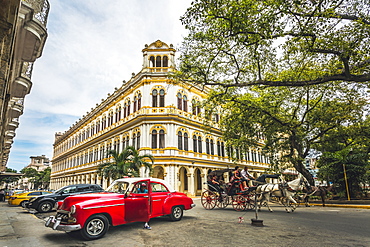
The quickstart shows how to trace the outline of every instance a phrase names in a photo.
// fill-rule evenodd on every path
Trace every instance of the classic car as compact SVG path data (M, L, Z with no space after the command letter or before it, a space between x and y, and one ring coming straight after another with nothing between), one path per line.
M9 205L15 205L24 207L24 206L29 200L38 196L43 195L51 194L51 192L49 191L30 191L26 192L14 193L13 195L9 197L8 202Z
M69 232L72 231L78 231L83 238L87 240L97 239L103 237L106 233L110 225L115 226L133 222L147 222L152 218L167 215L169 215L172 221L178 221L182 219L184 210L189 210L195 206L193 200L184 193L176 192L169 183L163 180L155 178L124 178L114 181L106 190L106 192L81 195L71 196L65 199L60 207L59 207L55 216L50 216L44 226L57 230Z
M58 202L62 201L69 196L73 195L100 192L105 191L100 185L94 184L75 184L73 185L69 185L61 188L55 191L51 194L39 196L31 199L26 203L24 204L24 208L28 209L29 212L34 213L38 212L43 213L51 211L56 208Z

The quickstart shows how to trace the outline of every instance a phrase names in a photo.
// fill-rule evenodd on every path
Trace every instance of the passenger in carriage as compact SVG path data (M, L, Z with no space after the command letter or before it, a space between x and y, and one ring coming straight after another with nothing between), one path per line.
M217 175L213 175L211 179L211 182L212 186L216 189L219 194L222 194L223 192L223 191L220 186L220 181L219 183L218 177Z
M251 186L250 181L251 179L255 180L255 178L249 173L248 168L246 165L242 171L241 170L241 175L243 183L244 189L246 190Z
M234 181L235 180L241 180L242 182L243 187L244 189L247 188L246 181L244 180L243 179L241 175L241 172L239 170L239 166L236 166L233 172L233 174L230 180L230 182Z

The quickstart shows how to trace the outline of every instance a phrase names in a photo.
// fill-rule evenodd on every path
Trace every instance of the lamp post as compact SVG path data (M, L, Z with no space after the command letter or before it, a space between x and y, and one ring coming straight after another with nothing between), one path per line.
M344 176L345 183L346 187L347 197L348 201L350 201L350 197L348 184L347 177L346 173L345 164L343 164Z

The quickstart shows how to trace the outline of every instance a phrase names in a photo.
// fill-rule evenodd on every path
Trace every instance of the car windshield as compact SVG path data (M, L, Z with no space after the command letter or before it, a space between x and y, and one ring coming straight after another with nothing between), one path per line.
M66 187L63 187L59 189L54 191L53 193L57 194L61 194L59 193L64 190L64 189L68 187L69 186L64 186Z
M128 182L122 182L116 181L116 182L112 184L112 185L108 187L106 191L108 192L121 193L125 193L127 191L129 184Z

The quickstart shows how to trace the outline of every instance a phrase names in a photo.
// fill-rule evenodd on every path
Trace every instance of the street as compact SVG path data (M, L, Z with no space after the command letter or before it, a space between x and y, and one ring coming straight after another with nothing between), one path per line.
M258 219L263 220L264 227L251 226L251 219L255 217L255 211L246 211L240 212L234 211L230 205L225 209L206 210L202 207L199 199L194 199L197 206L193 209L185 212L182 220L178 222L171 222L167 216L150 220L151 230L142 229L144 223L134 223L110 228L104 238L93 241L83 241L78 235L55 231L45 227L42 219L54 213L32 215L19 207L9 207L3 204L1 206L1 224L4 229L3 217L8 217L15 234L1 235L0 246L89 246L220 246L329 246L370 246L370 209L319 207L298 207L294 213L286 213L283 207L276 204L271 204L274 212L270 213L264 206L258 214ZM245 220L240 224L240 217ZM6 210L7 216L4 215Z

